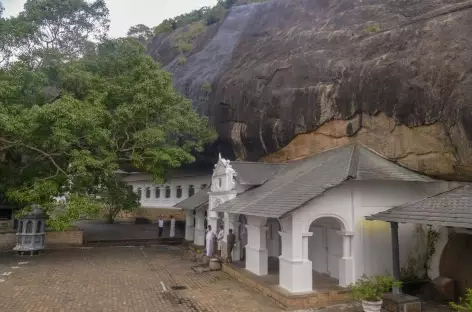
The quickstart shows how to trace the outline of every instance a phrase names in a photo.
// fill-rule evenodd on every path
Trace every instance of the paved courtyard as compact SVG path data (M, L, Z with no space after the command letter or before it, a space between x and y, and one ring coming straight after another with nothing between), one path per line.
M186 259L182 250L178 247L100 247L94 248L51 250L40 256L30 257L0 253L0 311L10 312L81 311L119 312L174 311L236 312L245 311L281 311L270 300L246 287L222 272L196 273L190 267L195 264ZM187 289L173 290L174 286L183 286Z

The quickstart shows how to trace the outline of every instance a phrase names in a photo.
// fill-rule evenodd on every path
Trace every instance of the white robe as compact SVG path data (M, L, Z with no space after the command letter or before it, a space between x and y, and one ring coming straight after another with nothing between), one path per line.
M219 233L218 231L217 240L217 247L218 251L221 251L222 250L222 246L224 235L224 230L222 229L220 229Z
M212 257L213 255L213 251L214 247L213 244L214 236L215 236L213 231L208 231L206 235L206 254L208 257Z
M175 219L171 219L170 226L170 232L169 236L171 237L175 237Z

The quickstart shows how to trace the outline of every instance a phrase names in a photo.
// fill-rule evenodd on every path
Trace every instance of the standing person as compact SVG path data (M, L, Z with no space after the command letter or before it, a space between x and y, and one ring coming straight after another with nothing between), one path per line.
M232 229L229 229L229 233L227 236L227 261L230 263L232 263L232 253L235 243L235 236Z
M211 225L208 225L208 227L206 237L206 256L211 257L213 256L214 248L213 244L215 234L214 233L212 230Z
M158 237L161 237L163 233L164 223L164 219L163 221L162 214L159 218L158 223Z
M217 235L217 249L219 253L220 257L222 257L222 246L224 235L224 227L225 226L221 225Z
M175 219L171 214L170 219L171 217L170 226L170 232L169 236L172 238L175 237L175 224L176 220Z

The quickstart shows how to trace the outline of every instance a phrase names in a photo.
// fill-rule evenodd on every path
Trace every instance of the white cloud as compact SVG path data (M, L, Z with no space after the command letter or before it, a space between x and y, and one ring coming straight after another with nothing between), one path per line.
M110 36L115 37L124 36L130 27L137 24L144 24L150 26L156 26L164 19L173 17L199 8L205 6L212 6L216 4L217 0L105 0L110 11L111 28L110 29ZM1 0L5 8L5 16L18 14L22 9L25 0Z

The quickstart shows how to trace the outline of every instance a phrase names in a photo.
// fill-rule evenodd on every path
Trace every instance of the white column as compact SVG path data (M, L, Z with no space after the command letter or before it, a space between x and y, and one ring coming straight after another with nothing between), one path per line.
M267 219L262 217L247 216L248 224L246 225L248 236L248 243L246 246L246 269L255 274L261 276L268 274L268 251L266 245L266 233L268 228L265 226Z
M187 211L186 209L186 222L185 239L188 241L193 241L194 239L194 234L195 230L194 223L194 218L193 211L192 209L188 209Z
M282 254L279 258L279 286L292 293L304 293L312 291L313 276L312 267L312 262L310 261L308 256L309 252L309 238L314 234L310 232L304 233L298 233L296 227L294 230L285 232L280 231L279 233L282 239Z
M342 236L343 252L342 257L339 261L339 286L346 287L355 281L354 274L354 260L352 254L352 238L354 234L353 232L342 231L338 233Z
M194 244L200 246L204 246L205 242L205 231L204 227L205 211L204 209L198 209L196 210L195 221L195 229L194 240Z

